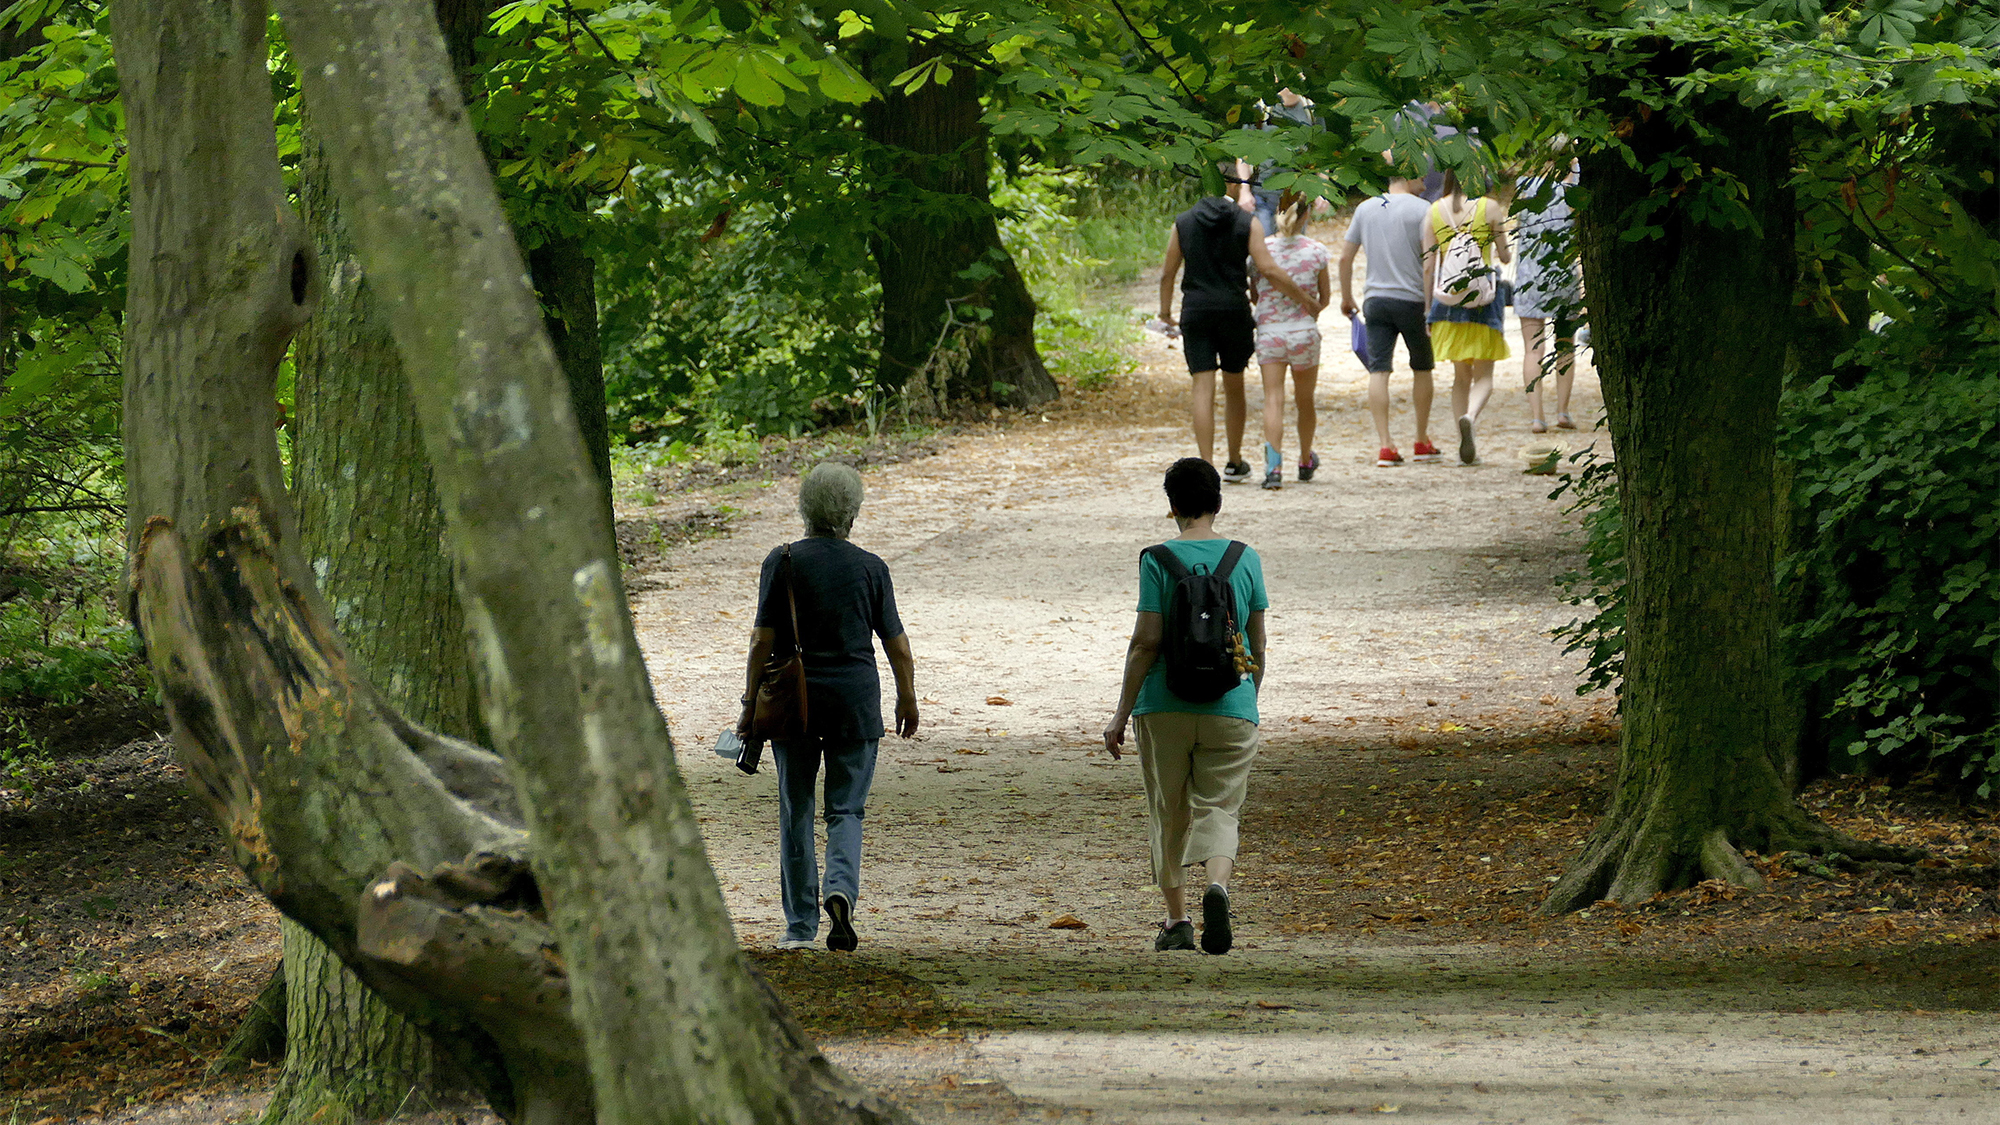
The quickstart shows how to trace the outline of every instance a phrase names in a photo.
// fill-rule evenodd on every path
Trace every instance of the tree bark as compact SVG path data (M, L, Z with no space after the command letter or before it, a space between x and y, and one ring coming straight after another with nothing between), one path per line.
M1632 903L1709 878L1755 886L1761 878L1737 850L1869 850L1828 830L1798 807L1771 756L1779 694L1773 554L1775 430L1795 265L1789 128L1765 112L1715 97L1660 111L1612 95L1604 99L1630 129L1627 154L1611 147L1585 156L1578 224L1597 359L1617 455L1628 573L1621 759L1609 809L1542 909L1555 914L1607 898ZM1710 170L1710 182L1656 184L1651 173L1673 156ZM1744 213L1723 221L1714 216L1719 177L1732 177L1746 194ZM1648 78L1669 81L1693 65L1685 53L1663 47ZM1628 242L1622 235L1637 221L1658 227L1657 235ZM1695 116L1710 131L1704 139L1689 124Z
M949 83L928 82L912 95L884 86L885 96L862 107L866 138L888 150L883 179L910 185L910 193L884 198L896 211L870 240L882 285L883 335L878 381L903 391L908 409L921 416L939 416L968 405L995 404L1031 408L1050 402L1060 394L1035 348L1035 304L1015 264L1002 246L990 206L988 148L973 68L958 64ZM934 45L912 45L907 61L912 66L938 54ZM983 321L974 308L991 310Z
M317 246L323 299L294 346L297 379L292 466L302 545L354 656L396 709L420 724L466 739L480 738L462 617L456 599L437 496L394 343L355 259L312 120L306 119L299 192L307 231ZM323 1120L329 1105L343 1116L367 1120L465 1098L470 1092L458 1070L419 1028L385 1004L304 927L288 920L282 924L285 974L297 1002L288 1005L283 1072L263 1119L266 1125Z
M312 248L284 207L273 136L261 6L253 0L125 0L113 12L129 124L133 228L126 362L131 611L161 689L180 754L247 873L285 914L307 926L393 1006L442 1030L446 1045L491 1038L495 1050L462 1058L503 1117L537 1124L609 1120L907 1121L831 1068L741 957L677 774L618 586L609 526L526 275L457 97L434 15L421 0L291 3L285 29L333 153L364 268L386 302L444 501L489 729L509 753L512 778L497 756L410 723L372 688L341 641L303 553L273 441L275 368L317 294ZM523 819L535 828L531 871Z

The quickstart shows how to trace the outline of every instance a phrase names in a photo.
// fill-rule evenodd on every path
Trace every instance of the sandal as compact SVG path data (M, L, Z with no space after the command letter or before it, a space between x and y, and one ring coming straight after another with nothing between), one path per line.
M1573 430L1578 428L1568 413L1559 413L1557 417L1556 427L1563 429L1568 429Z
M1532 434L1543 434L1548 432L1548 427L1544 420L1538 418L1532 421L1530 429Z

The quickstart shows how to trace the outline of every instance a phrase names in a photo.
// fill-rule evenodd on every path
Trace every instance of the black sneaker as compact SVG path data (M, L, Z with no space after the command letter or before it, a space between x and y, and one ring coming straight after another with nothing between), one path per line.
M1234 460L1226 462L1220 478L1225 482L1232 483L1241 483L1247 481L1251 474L1251 467L1246 461Z
M1202 898L1203 928L1199 944L1206 953L1217 955L1228 953L1233 945L1228 894L1225 888L1219 884L1210 884Z
M1163 923L1153 945L1156 951L1175 951L1184 950L1191 951L1197 948L1194 928L1191 920L1184 920L1170 924Z
M852 951L858 946L858 938L852 923L852 905L845 895L831 894L825 899L824 908L832 926L826 940L827 949L835 951Z
M1277 471L1267 473L1262 484L1262 488L1266 490L1279 490L1282 486L1281 481L1282 473Z
M1311 481L1320 463L1316 453L1311 453L1302 458L1298 465L1298 481L1307 482Z
M1477 453L1474 432L1474 421L1470 415L1459 417L1457 424L1459 439L1458 455L1462 463L1468 465L1477 463Z

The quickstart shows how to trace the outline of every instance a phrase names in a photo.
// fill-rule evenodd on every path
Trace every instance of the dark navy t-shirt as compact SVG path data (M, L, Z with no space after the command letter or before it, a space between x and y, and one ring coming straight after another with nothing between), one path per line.
M790 544L802 654L808 679L808 733L819 738L880 739L885 733L881 710L881 686L875 658L874 637L887 641L905 632L896 609L889 570L881 558L844 540L815 536ZM789 658L791 625L785 592L777 583L783 548L772 549L762 565L756 627L775 629L777 636L774 660Z

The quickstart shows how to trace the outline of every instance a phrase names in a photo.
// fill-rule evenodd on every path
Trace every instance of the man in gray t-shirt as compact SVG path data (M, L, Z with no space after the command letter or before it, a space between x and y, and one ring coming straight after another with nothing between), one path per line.
M1430 206L1421 198L1422 181L1398 177L1391 180L1388 193L1360 203L1350 221L1338 266L1344 313L1352 319L1359 311L1366 321L1370 382L1369 403L1379 436L1378 467L1394 467L1404 463L1390 436L1388 383L1396 337L1404 339L1413 371L1413 402L1416 418L1416 441L1411 459L1422 463L1440 460L1439 452L1429 439L1428 425L1433 399L1432 370L1434 363L1426 321L1428 284L1421 241ZM1367 276L1361 305L1353 297L1354 261L1359 251L1367 254Z

